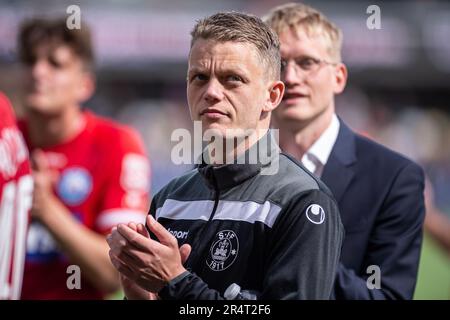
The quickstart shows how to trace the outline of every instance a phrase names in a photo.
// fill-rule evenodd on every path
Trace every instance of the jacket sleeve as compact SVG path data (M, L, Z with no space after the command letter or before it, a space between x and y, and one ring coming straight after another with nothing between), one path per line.
M159 298L163 300L225 300L217 290L211 289L208 286L203 280L194 273L187 271L172 280L161 289L158 293ZM154 197L151 203L149 214L156 218L157 207L161 205L160 199L164 199L164 195L157 193ZM152 239L156 241L159 241L153 233L146 227Z
M334 298L339 299L412 299L416 282L422 238L422 229L425 211L423 191L424 187L424 175L422 169L414 163L409 163L399 171L390 188L370 236L362 270L354 271L340 264L338 269L334 291ZM377 286L376 269L368 268L372 266L379 267L380 275L380 286Z
M294 199L276 223L270 240L271 244L267 261L263 291L260 298L267 299L326 299L330 298L339 261L344 232L336 202L332 197L319 190L314 190L300 195L297 199Z
M265 274L261 292L257 299L329 299L338 264L343 236L343 228L336 203L332 198L321 191L315 190L300 195L291 201L289 205L281 212L274 225L271 233L266 240L268 244L268 251L265 265L261 265ZM223 296L216 290L208 288L207 284L195 274L188 272L173 280L158 293L162 299L209 300L224 300Z

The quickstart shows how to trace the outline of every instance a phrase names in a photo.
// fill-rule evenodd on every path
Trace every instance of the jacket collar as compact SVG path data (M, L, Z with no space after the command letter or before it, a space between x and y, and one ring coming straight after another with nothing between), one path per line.
M336 157L343 165L348 166L352 164L357 161L355 142L355 135L351 129L339 118L340 126L338 136L336 141L335 146L332 151Z
M221 165L215 165L209 164L209 159L206 147L202 154L202 163L198 166L198 171L205 180L208 186L213 189L224 190L231 188L240 184L246 180L260 174L263 169L272 165L274 161L279 161L280 150L278 144L270 130L266 134L240 156L234 163Z
M329 188L332 192L336 200L339 202L349 185L355 174L354 169L354 165L357 161L355 139L355 135L347 125L340 119L340 127L337 139L323 172L321 179Z

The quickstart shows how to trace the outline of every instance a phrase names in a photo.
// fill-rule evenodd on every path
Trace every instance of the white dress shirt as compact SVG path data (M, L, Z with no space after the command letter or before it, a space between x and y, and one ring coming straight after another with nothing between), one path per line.
M328 127L309 149L304 155L301 160L302 164L311 172L315 174L316 176L321 177L325 165L331 153L333 147L336 141L338 134L340 125L336 114L334 114L331 122Z

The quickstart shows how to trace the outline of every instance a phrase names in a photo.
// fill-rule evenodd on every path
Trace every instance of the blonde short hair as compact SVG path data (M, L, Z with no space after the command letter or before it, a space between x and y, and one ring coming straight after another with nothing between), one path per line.
M239 42L251 44L256 48L259 55L265 63L264 67L270 77L276 80L280 79L281 60L279 51L280 47L278 36L273 30L258 17L253 15L235 12L220 12L198 21L191 33L191 49L197 39L202 39L223 42L231 41L232 42Z
M341 62L341 52L343 36L341 30L334 24L321 12L307 5L299 3L290 3L278 6L272 9L263 19L275 32L279 35L288 29L296 32L300 30L304 31L309 36L319 36L324 38L328 45L328 52L331 58L337 62Z

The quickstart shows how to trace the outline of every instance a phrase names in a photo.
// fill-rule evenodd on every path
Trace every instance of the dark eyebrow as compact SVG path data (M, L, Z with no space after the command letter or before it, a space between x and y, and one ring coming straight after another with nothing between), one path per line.
M193 68L189 68L188 71L189 75L191 73L203 73L207 72L204 68L198 67L191 67Z
M234 67L220 69L218 72L219 75L230 75L230 74L239 76L244 82L248 82L249 80L248 73L243 69L237 66L232 66Z
M319 59L319 58L308 55L301 55L293 58L295 59L293 60L304 59L311 59L320 61L322 59Z
M244 74L246 70L242 68L240 63L226 63L228 64L224 64L219 68L219 72L224 73L235 73Z
M243 69L236 66L229 68L224 68L217 71L217 74L220 76L226 75L233 74L237 75L242 78L244 82L248 82L248 77ZM204 74L209 74L209 71L201 67L193 67L187 71L189 72L187 73L188 77L192 76L194 74L199 74L197 73Z

